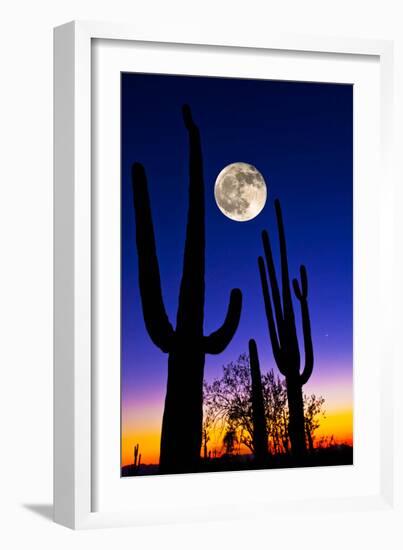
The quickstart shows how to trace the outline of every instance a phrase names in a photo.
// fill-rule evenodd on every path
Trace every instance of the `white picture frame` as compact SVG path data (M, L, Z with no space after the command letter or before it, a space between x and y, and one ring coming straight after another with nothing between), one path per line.
M369 262L382 258L382 265L376 269L372 281L381 289L375 305L381 323L379 353L373 360L377 369L382 365L382 379L393 380L395 353L391 340L393 332L390 302L397 287L392 268L396 244L393 225L394 191L392 132L393 106L393 43L386 41L279 35L267 37L256 37L255 41L207 36L204 42L194 40L183 31L180 36L151 36L130 26L105 23L72 22L55 29L54 49L55 71L55 286L54 481L55 521L72 528L85 528L235 517L245 513L238 505L214 507L193 495L209 479L200 480L200 475L170 476L141 479L135 491L152 494L149 504L121 505L125 498L108 479L108 507L98 510L95 486L103 476L109 476L109 470L102 470L95 453L100 451L97 422L98 411L96 403L100 389L93 360L97 352L94 338L97 310L96 270L99 266L95 243L100 229L92 214L97 205L94 178L97 169L94 158L96 108L93 103L95 75L94 48L99 41L146 45L141 67L157 72L146 46L157 48L156 59L172 46L190 56L194 53L201 56L206 49L213 55L235 50L243 55L277 54L309 58L321 55L330 61L328 72L332 73L331 63L351 59L355 56L374 60L379 70L379 88L372 100L380 99L379 143L380 175L381 184L367 204L361 201L362 216L358 217L363 229L369 229L371 220L365 208L376 208L376 219L372 218L374 229L369 236L379 243L379 252L368 251ZM340 480L334 479L335 493L327 497L319 487L328 474L324 468L320 483L316 477L309 482L318 485L318 491L308 495L312 513L326 505L327 509L375 510L394 509L393 425L389 420L397 413L385 383L372 383L371 395L379 401L379 415L374 421L374 429L379 428L378 446L371 455L379 454L374 462L380 477L368 491L351 486L351 490L340 489ZM256 478L257 472L243 473L241 492L249 485L248 514L258 516L269 512L276 513L275 499L257 494L263 478ZM297 510L306 488L295 479L295 489L287 493L284 503L292 514ZM364 298L369 289L363 284L359 303L364 307ZM167 503L161 496L174 491L178 494ZM235 474L214 474L214 484L221 478ZM116 376L108 387L116 389ZM116 410L116 394L110 410ZM362 378L358 378L358 392L362 385ZM369 468L362 481L371 475ZM116 437L112 427L110 438Z

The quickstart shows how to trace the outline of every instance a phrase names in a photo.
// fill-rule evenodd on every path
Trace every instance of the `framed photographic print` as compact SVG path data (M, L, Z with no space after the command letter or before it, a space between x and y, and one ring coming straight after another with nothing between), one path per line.
M353 85L270 80L121 73L122 186L121 191L121 312L122 476L353 464L353 351L352 347L353 233L352 228L353 185ZM189 152L181 162L175 157L186 150L187 136ZM133 163L134 150L145 163ZM279 258L274 260L278 234ZM188 188L184 183L189 165ZM292 282L290 273L299 274ZM180 105L188 97L189 105ZM199 110L200 125L195 122Z
M391 151L392 45L385 41L344 40L277 36L227 44L212 38L201 44L187 37L150 39L126 26L72 22L55 30L55 520L74 528L222 518L261 514L307 500L315 507L379 509L392 501L393 470L392 429L393 403L380 379L392 380L394 359L386 294L395 284L388 267L393 256L393 229L387 221L393 202Z

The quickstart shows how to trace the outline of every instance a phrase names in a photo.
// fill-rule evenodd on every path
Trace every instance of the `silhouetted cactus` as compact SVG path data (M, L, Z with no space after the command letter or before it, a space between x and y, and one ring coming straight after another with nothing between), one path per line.
M132 170L140 292L145 324L151 339L163 352L168 353L168 377L161 436L160 457L160 473L168 473L194 471L199 466L202 437L202 408L205 353L219 354L226 348L238 327L242 304L242 295L239 289L232 290L227 314L222 327L208 336L203 335L205 292L205 222L204 187L201 146L198 127L194 124L189 106L183 106L184 123L188 131L190 152L189 159L189 203L183 266L175 330L169 322L163 301L150 205L145 172L141 164L135 163Z
M261 375L256 341L252 338L249 342L249 353L251 376L251 393L252 409L253 431L253 443L255 460L257 464L264 464L268 456L268 440L264 402Z
M140 468L141 460L141 452L139 455L139 444L136 444L134 447L134 460L133 464L135 473L139 473L138 472Z
M271 296L267 280L265 264L263 258L259 257L258 261L269 331L274 357L280 371L286 378L289 412L289 424L288 428L292 451L295 457L300 458L304 455L306 449L302 387L309 379L312 373L314 361L309 312L307 300L308 287L306 267L300 266L301 287L296 279L293 280L293 287L295 295L300 303L302 320L305 355L305 364L302 373L300 373L300 365L301 361L290 286L285 235L280 204L276 199L275 204L280 247L282 291L281 298L274 264L270 242L267 231L263 231L262 236L268 274L270 282Z

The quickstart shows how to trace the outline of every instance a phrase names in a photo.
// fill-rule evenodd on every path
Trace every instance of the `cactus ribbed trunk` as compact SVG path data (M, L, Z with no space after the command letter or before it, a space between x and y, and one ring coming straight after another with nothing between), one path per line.
M206 353L217 354L222 352L230 342L239 324L242 302L242 295L239 289L232 289L226 317L222 326L208 337L203 335L205 292L205 222L204 187L201 146L198 126L194 124L189 107L184 106L183 115L189 138L189 203L183 266L175 330L170 324L164 307L149 199L144 168L139 163L133 164L133 191L136 225L136 237L139 271L139 283L145 324L151 339L163 352L168 353L168 377L161 435L160 458L160 473L173 473L198 471L202 439L203 401L203 382L205 358Z
M191 356L191 365L189 359L191 348L183 350L170 352L168 362L168 377L162 425L160 451L160 473L177 473L194 471L198 469L202 440L203 404L203 396L202 389L205 357L203 353L196 354L194 351Z
M287 394L289 411L289 419L288 430L292 451L295 456L300 458L304 455L306 450L305 437L305 422L303 404L303 397L302 386L298 379L294 379L293 377L286 377Z
M266 421L261 374L256 341L252 339L249 342L249 351L251 375L251 392L253 429L253 442L255 462L259 465L264 465L267 460L268 454L268 441Z
M280 249L281 279L281 293L276 273L268 231L263 231L262 236L263 245L266 261L259 257L258 262L270 338L274 357L280 372L284 375L286 380L289 415L288 431L293 455L298 461L304 457L306 451L305 432L305 425L302 387L309 379L312 373L314 360L309 311L307 299L308 291L308 285L307 274L305 266L301 265L300 270L301 284L297 279L293 279L293 288L295 296L300 303L304 343L305 359L305 366L300 373L301 359L291 292L285 234L280 203L276 199L275 206L278 229ZM267 278L267 273L270 281L270 287Z

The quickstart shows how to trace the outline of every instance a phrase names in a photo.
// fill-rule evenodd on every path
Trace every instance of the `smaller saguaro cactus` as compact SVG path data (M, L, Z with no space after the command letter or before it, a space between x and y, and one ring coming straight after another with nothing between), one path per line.
M136 474L139 471L141 462L141 453L139 453L139 444L137 443L134 447L134 463L133 463Z
M266 462L268 455L268 441L266 420L263 393L260 366L256 341L252 338L249 342L249 350L251 377L251 394L252 408L253 430L253 442L255 462L260 465Z
M207 445L210 439L207 428L205 426L203 429L203 456L204 460L206 460L208 456L208 452Z
M304 368L300 372L301 358L292 299L284 227L280 203L277 199L275 203L280 249L281 281L281 295L275 268L269 236L266 230L262 232L262 239L266 262L260 256L258 262L269 332L274 358L280 371L284 375L286 380L289 411L289 423L288 428L291 444L292 453L298 459L302 458L306 451L304 412L302 386L307 383L312 373L314 361L309 312L307 299L308 293L308 282L306 269L304 265L300 266L301 284L297 279L293 280L293 291L300 304L302 321L305 356ZM270 290L266 273L266 267L270 283Z

